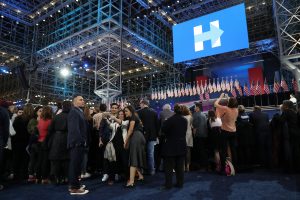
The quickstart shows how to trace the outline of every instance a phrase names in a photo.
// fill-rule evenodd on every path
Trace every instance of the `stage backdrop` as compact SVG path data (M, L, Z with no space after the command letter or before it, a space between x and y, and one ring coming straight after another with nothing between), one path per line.
M257 81L258 81L261 88L260 88L262 92L263 95L265 93L263 89L264 80L263 76L263 72L262 67L256 67L252 68L249 68L248 71L248 75L250 84L252 84L252 81L256 87Z

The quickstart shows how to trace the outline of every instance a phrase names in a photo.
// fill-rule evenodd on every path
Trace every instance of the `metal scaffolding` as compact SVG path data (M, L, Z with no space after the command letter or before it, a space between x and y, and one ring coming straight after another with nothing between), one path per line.
M152 88L164 87L183 81L186 67L208 65L217 62L270 52L276 55L278 46L275 38L275 28L273 23L272 0L245 0L250 44L249 49L204 58L174 65L172 53L172 26L178 23L238 4L242 0L209 0L203 1L183 0L179 2L170 0L67 0L32 0L26 1L4 0L0 4L0 63L13 67L21 63L26 63L28 79L31 87L28 91L16 90L1 83L1 94L8 98L16 94L40 102L44 99L51 101L58 99L69 99L75 94L81 94L87 99L94 101L101 99L108 102L119 95L132 98L139 98L149 94ZM61 68L69 68L73 72L69 77L63 78L58 75ZM9 77L8 79L17 79L13 76L3 75Z
M300 16L299 18L300 10L300 2L297 0L274 0L274 7L276 20L278 40L279 42L280 58L283 66L290 71L292 71L296 76L298 83L300 79L300 21Z

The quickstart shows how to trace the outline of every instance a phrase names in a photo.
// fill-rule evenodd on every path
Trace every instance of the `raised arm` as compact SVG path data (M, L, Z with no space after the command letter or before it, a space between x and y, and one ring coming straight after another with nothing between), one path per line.
M218 108L222 108L223 106L218 103L220 102L223 97L224 99L225 94L223 93L222 93L219 98L215 101L214 106Z

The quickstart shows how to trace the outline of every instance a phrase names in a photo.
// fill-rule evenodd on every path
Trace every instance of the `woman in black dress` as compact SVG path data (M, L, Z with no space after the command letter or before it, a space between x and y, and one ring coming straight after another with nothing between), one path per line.
M135 177L137 171L139 177L138 180L143 180L144 178L141 172L140 173L140 169L145 167L146 165L145 145L146 143L143 133L141 132L142 128L141 122L137 115L136 114L135 109L131 106L129 105L124 109L126 117L127 118L129 119L129 124L127 136L124 143L124 147L125 149L129 148L129 159L130 173L130 177L127 183L126 187L134 187Z

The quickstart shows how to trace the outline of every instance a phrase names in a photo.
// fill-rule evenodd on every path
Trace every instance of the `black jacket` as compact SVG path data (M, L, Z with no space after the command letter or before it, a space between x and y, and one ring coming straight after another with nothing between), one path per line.
M25 119L21 116L17 116L19 117L16 117L13 123L13 127L16 133L15 135L11 137L11 140L13 148L15 147L13 146L17 146L23 148L24 148L28 145L29 141L30 135L28 132L27 127L30 120L31 119Z
M62 112L54 117L49 127L49 131L47 136L46 139L49 149L49 159L52 160L65 160L69 158L69 155L67 147L68 127L68 113L66 112Z
M257 137L264 134L270 134L269 122L269 118L267 114L260 111L256 111L254 112L249 114L249 122L254 125L253 126L256 137Z
M148 107L146 107L144 108L137 111L137 112L142 123L144 128L144 134L147 141L154 141L157 139L158 135L159 127L159 123L157 113L152 109Z
M80 146L83 147L87 146L87 132L86 121L84 117L83 113L80 109L80 108L73 107L70 111L68 115L68 136L67 147L70 148L76 147Z
M8 110L6 108L0 107L0 148L6 146L9 135L9 131L10 121Z
M164 123L162 127L162 130L165 134L165 141L163 141L162 148L162 156L182 156L186 154L186 148L187 146L186 141L187 121L184 117L178 114L176 114L171 117L167 119Z

